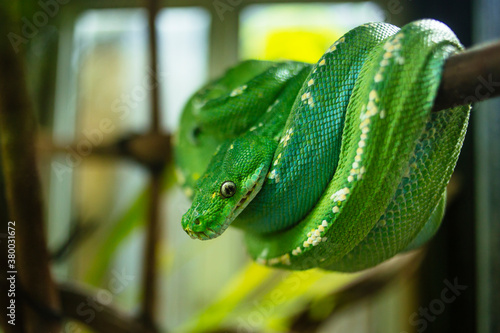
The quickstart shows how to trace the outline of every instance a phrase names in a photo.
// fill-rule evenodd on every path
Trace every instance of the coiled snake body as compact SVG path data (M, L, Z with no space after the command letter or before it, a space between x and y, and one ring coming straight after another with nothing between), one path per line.
M408 24L401 29L387 23L370 23L353 29L333 44L316 63L246 61L229 70L223 77L205 86L192 97L184 111L174 147L179 178L187 194L194 199L192 206L182 219L182 226L192 238L210 239L218 236L231 224L244 230L248 251L253 259L264 264L291 269L320 268L343 271L354 271L371 267L401 252L421 245L437 231L444 212L446 189L458 157L468 122L469 106L464 106L431 113L444 62L450 55L461 50L461 45L449 28L437 21L423 20Z

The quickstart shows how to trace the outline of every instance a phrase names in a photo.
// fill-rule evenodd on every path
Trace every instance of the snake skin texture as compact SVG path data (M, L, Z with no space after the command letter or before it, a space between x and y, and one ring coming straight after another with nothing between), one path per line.
M452 31L445 24L432 20L420 20L400 28L386 23L369 23L351 30L333 44L315 64L289 62L245 61L230 69L225 75L202 88L191 98L184 109L175 139L175 155L179 182L194 204L182 218L182 227L192 238L211 239L221 235L230 224L243 230L249 255L259 263L281 268L298 270L318 267L329 270L356 271L371 267L399 253L421 246L438 230L444 213L446 188L458 158L467 127L470 107L464 106L431 113L445 59L463 48Z

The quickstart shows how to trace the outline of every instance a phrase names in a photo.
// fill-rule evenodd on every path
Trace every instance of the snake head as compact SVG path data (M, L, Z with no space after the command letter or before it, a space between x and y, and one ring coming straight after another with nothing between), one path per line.
M271 164L277 143L272 139L255 135L251 132L236 139L227 141L220 145L210 162L205 173L200 179L197 184L191 208L185 213L182 219L182 227L191 237L205 240L220 236L237 216L245 209L261 189Z

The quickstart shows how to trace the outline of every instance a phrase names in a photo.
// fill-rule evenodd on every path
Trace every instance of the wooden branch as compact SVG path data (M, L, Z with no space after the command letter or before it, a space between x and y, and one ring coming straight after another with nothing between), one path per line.
M140 317L142 323L145 328L144 332L158 332L155 319L155 313L158 303L158 296L160 293L158 285L158 267L157 263L158 251L158 247L160 239L159 213L161 190L161 172L152 172L150 183L148 220L145 243L145 257L142 281L142 286L143 296Z
M158 247L160 240L161 230L159 221L162 171L164 164L159 167L155 166L150 168L150 185L149 198L148 219L145 242L144 246L145 252L142 286L143 297L141 307L140 319L144 327L144 331L149 333L158 332L155 317L155 311L157 310L159 290L158 279ZM153 82L157 82L157 57L158 53L157 46L156 19L159 8L159 0L148 0L148 20L150 64ZM151 119L152 121L150 133L157 136L160 132L160 126L159 87L158 83L151 89Z
M16 282L28 296L50 312L59 313L60 308L58 295L49 268L49 256L46 245L44 225L44 217L40 181L38 176L36 152L34 145L36 129L36 122L26 85L22 50L15 50L8 37L15 33L22 36L19 30L22 25L18 8L20 3L0 2L0 74L0 134L2 161L10 220L15 221L16 247L16 264L10 270L17 271ZM58 319L37 312L27 305L24 309L26 332L59 332L60 324Z
M159 0L148 0L148 33L149 47L150 65L152 78L152 82L158 82L158 64L157 60L158 56L156 24L156 19L159 9ZM159 94L160 96L159 84L154 84L151 90L151 133L159 133L161 124L161 115L159 103Z
M433 111L437 111L459 105L463 105L477 102L491 98L500 95L500 41L488 44L477 46L455 55L449 58L445 64L442 79L434 105Z
M93 147L92 153L84 158L108 158L112 159L121 158L127 158L137 162L143 165L149 169L161 169L170 160L172 143L170 135L163 133L148 133L141 135L130 135L122 138L111 144L104 144ZM54 154L69 154L69 151L78 153L78 143L59 145L54 144L50 135L46 134L41 134L37 141L37 148L41 154L51 155Z

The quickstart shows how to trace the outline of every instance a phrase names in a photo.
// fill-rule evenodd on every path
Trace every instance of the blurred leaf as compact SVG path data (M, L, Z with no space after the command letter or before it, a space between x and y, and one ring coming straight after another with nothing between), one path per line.
M142 225L145 220L147 206L149 197L148 193L149 189L143 189L130 206L116 222L109 224L112 226L105 231L104 241L102 241L94 259L90 261L92 264L89 268L85 276L85 281L90 284L98 287L102 282L111 264L117 249L126 238L138 227ZM173 164L169 164L164 171L162 179L162 192L164 192L169 188L175 184L175 176L173 170Z
M295 272L288 277L280 286L277 286L276 290L285 290L284 298L279 303L276 297L276 291L267 295L262 302L270 302L274 300L277 309L269 316L266 327L276 330L288 330L289 326L289 320L312 301L330 294L334 294L351 283L362 274L356 273L351 274L336 272L329 272L315 269L309 271L299 272ZM288 286L297 285L293 289Z
M228 285L221 291L220 295L213 303L208 306L198 315L194 318L189 320L187 324L179 331L200 332L208 332L214 330L219 327L222 322L229 316L234 309L265 282L268 281L274 270L254 263L249 263L240 273L236 275Z

